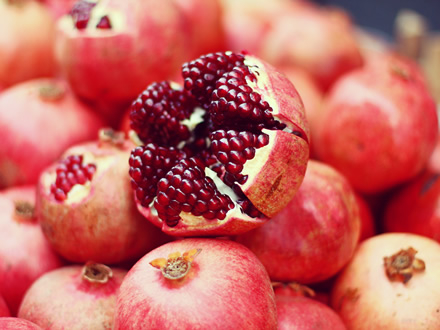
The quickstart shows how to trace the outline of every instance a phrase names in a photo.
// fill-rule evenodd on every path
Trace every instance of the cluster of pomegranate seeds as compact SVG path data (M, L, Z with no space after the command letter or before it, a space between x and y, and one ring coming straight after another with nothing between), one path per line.
M215 87L216 81L224 74L230 71L237 66L244 66L244 54L217 52L204 55L193 61L185 63L182 67L182 75L184 79L184 87L193 94L203 107L209 107L211 94Z
M154 205L160 217L170 226L176 226L180 219L179 215L181 211L191 213L195 216L202 216L207 219L225 219L227 211L235 206L229 196L219 193L213 180L205 175L204 166L196 157L182 160L169 171L166 176L159 181L158 186L158 193Z
M71 15L74 22L75 26L78 30L82 30L87 28L90 18L91 11L95 7L97 3L95 2L84 0L76 1L69 13ZM111 29L112 26L109 18L106 14L99 21L96 26L97 28L102 29Z
M157 193L157 185L160 179L164 177L169 170L175 165L177 161L185 157L185 153L175 148L171 147L167 148L158 146L152 143L150 143L141 147L136 147L131 153L129 160L130 169L129 173L132 179L132 186L135 191L136 197L141 203L142 206L148 207Z
M55 183L52 183L50 189L52 194L57 201L64 201L67 197L68 192L71 190L74 185L79 184L85 184L86 182L91 180L96 170L96 166L93 164L83 164L83 155L71 155L61 161L58 165L56 169L56 179Z
M186 91L173 89L168 82L157 82L152 84L133 102L130 114L131 128L137 132L140 139L145 143L154 142L164 146L175 146L182 141L188 140L191 136L188 127L180 122L189 118L194 109L196 102L190 93Z

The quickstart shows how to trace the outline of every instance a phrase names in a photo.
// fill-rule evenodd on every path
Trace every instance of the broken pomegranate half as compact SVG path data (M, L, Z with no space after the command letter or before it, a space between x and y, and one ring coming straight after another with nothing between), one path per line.
M139 145L132 151L129 162L132 185L139 210L152 222L169 234L179 236L210 235L233 235L248 231L261 225L287 205L294 195L303 179L309 155L309 131L301 98L290 81L272 66L249 54L226 52L206 54L182 66L184 86L169 82L156 82L147 87L131 105L130 124Z

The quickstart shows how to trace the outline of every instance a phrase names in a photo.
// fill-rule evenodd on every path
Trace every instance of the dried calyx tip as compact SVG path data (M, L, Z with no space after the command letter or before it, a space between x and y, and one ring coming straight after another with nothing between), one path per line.
M389 257L384 257L384 265L387 276L391 281L398 281L406 283L411 279L415 272L420 272L425 270L425 264L423 260L415 258L417 252L414 248L410 247L405 250L403 249Z
M82 272L82 278L92 283L107 283L110 278L112 278L113 274L111 268L103 264L101 264L93 262L89 262L83 267Z
M41 86L40 86L38 91L39 93L40 98L45 101L55 101L59 100L64 96L65 92L64 88L56 84L52 83L48 83Z
M116 131L110 128L104 128L99 130L99 141L102 143L108 143L117 146L121 146L123 145L125 140L125 136L124 132L118 131Z
M33 204L27 201L15 201L15 215L21 220L29 220L34 219L34 214L35 208Z
M194 259L201 251L201 249L193 249L182 254L179 252L170 253L167 259L163 258L159 258L152 261L149 263L154 267L160 269L164 277L171 280L177 280L182 278L186 276L191 268Z

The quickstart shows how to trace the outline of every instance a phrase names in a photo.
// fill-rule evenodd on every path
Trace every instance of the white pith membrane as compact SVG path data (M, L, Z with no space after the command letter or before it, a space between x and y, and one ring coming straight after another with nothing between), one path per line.
M93 1L89 0L86 2L97 3L91 10L89 20L85 29L77 29L73 18L69 13L62 16L58 21L58 27L64 31L68 31L74 36L80 36L86 33L89 36L102 36L100 37L111 36L127 29L127 24L126 19L122 12L116 9L110 8L105 5L103 1ZM111 25L111 29L104 29L96 27L103 16L108 16Z
M160 222L171 231L175 228L181 227L192 227L197 228L201 227L208 229L211 227L218 227L218 223L227 223L229 219L233 218L240 219L247 222L258 222L265 221L261 218L255 218L248 215L244 212L238 202L241 198L227 185L218 177L216 173L208 167L205 167L205 175L213 180L217 189L221 194L229 196L234 203L234 207L227 212L225 219L213 219L209 220L202 216L196 216L191 213L182 211L179 213L180 219L178 223L175 227L169 227L163 220L159 218ZM243 192L255 182L252 178L256 178L261 169L265 166L267 162L274 150L273 146L276 142L275 136L281 131L292 134L293 139L299 138L293 134L294 128L299 129L290 122L283 122L287 127L282 130L277 130L263 129L260 133L269 135L269 143L263 147L255 148L255 156L243 164L243 169L240 174L248 177L244 184L235 183L240 187ZM244 63L257 78L257 82L253 82L246 77L246 83L256 92L261 96L262 100L267 102L272 110L272 116L279 121L276 115L280 113L279 105L275 100L277 96L270 83L269 75L263 70L259 70L262 65L258 59L246 56ZM189 118L180 122L188 127L191 132L199 123L203 122L203 116L206 112L203 108L197 107ZM157 197L154 197L149 206L152 215L158 216L157 210L154 207L154 202ZM170 84L173 89L182 89L176 84ZM189 141L183 141L177 148L180 148ZM207 146L209 149L210 140L207 138Z
M70 191L66 195L66 199L63 201L57 201L53 196L50 200L56 203L60 203L70 205L78 203L88 198L92 189L92 181L95 180L110 167L111 167L114 160L113 156L109 155L96 155L81 148L75 148L69 150L68 154L63 155L62 161L71 155L82 155L83 159L82 164L86 165L91 164L95 164L95 171L91 180L86 181L84 184L77 184L73 185ZM57 165L50 171L44 173L41 179L46 195L52 196L51 191L51 184L56 182L56 169Z

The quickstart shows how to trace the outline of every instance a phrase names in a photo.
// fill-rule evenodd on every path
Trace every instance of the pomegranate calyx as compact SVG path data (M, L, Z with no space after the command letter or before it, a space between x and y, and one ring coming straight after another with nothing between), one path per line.
M173 280L177 280L185 277L188 273L191 268L194 259L201 251L201 249L193 249L181 254L179 251L169 254L167 259L163 258L154 259L154 260L150 262L150 265L161 270L163 276L168 279Z
M83 279L91 283L98 283L102 284L106 283L110 280L109 279L113 277L113 272L111 268L103 264L101 264L93 262L87 262L83 268L82 270L82 274L81 275Z
M415 272L420 272L425 270L425 263L423 260L414 258L418 251L411 247L405 250L403 249L389 257L384 257L384 265L387 276L391 281L398 281L403 283L407 283L411 279Z
M391 73L407 81L411 80L411 76L409 72L404 68L403 67L398 65L399 64L392 64L390 70L391 68Z
M34 215L35 207L31 202L25 201L17 200L19 201L15 201L15 218L20 222L31 222L36 219Z
M116 131L111 128L103 128L101 129L100 129L98 134L99 142L102 144L109 144L114 146L119 147L123 146L125 140L125 136L124 132L118 131Z

